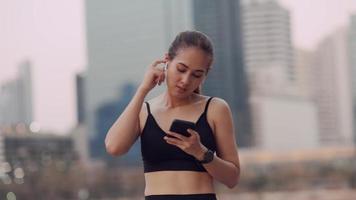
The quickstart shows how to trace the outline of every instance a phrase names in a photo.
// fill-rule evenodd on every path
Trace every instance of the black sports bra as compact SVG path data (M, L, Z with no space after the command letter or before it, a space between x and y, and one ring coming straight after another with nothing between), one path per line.
M163 138L166 134L166 132L162 130L151 113L149 103L145 102L147 106L148 114L146 122L140 137L141 137L141 151L143 160L144 168L144 172L165 171L206 171L202 165L196 161L194 157L186 153L177 147L167 143ZM215 152L216 150L216 144L213 132L210 126L207 121L207 112L210 101L214 97L210 97L207 102L204 111L201 115L196 123L197 128L197 132L199 133L202 144L211 150Z

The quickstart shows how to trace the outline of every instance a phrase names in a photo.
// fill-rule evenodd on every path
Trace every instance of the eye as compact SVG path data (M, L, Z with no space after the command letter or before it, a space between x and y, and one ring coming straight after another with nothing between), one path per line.
M186 69L182 67L177 67L177 70L182 73L186 72Z
M203 76L200 74L194 74L193 72L193 76L197 78L199 78Z

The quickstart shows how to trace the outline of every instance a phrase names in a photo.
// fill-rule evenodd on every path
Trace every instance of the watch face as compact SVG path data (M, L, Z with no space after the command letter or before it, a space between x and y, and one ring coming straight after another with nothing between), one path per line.
M212 161L214 157L214 152L210 150L208 150L204 155L204 159L200 162L203 163L208 163Z

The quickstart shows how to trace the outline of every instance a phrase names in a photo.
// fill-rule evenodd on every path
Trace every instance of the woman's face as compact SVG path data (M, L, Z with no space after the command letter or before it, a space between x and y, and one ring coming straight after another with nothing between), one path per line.
M175 96L180 98L189 96L196 90L206 77L210 62L210 60L208 56L205 52L198 48L193 47L181 48L183 49L178 50L177 54L174 59L173 59L168 62L167 79L167 86L170 93Z

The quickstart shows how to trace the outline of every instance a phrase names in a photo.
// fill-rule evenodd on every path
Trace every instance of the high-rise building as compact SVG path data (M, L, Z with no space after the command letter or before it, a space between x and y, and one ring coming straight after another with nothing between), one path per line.
M76 92L77 102L76 100L77 108L77 120L78 124L83 124L85 121L85 73L81 73L76 75Z
M291 93L289 86L293 85L294 75L294 62L292 44L291 42L290 19L289 11L279 5L276 0L251 0L242 2L242 20L243 34L244 60L248 76L249 84L252 93L269 93L287 94Z
M30 132L20 133L13 132L10 134L6 134L3 136L4 150L5 160L13 167L18 167L22 168L26 171L32 169L28 169L30 163L37 170L41 170L41 168L46 167L52 164L59 170L63 170L68 169L71 165L76 163L78 159L78 155L75 150L73 142L71 138L69 137L56 136L47 134L34 134Z
M18 75L16 79L6 82L2 87L0 93L0 125L23 123L29 125L33 120L33 111L32 88L32 80L31 65L29 61L26 61L20 64L19 69Z
M105 158L108 164L113 165L123 163L127 165L136 164L138 163L140 156L140 147L138 142L135 143L127 154L119 159L109 159L113 157L106 153L104 146L104 142L106 134L109 129L116 120L122 111L123 111L130 101L136 90L135 84L125 84L121 89L123 94L127 95L118 96L117 98L107 102L103 104L96 110L95 115L95 122L96 122L95 126L98 132L104 134L98 134L92 139L90 144L91 148L91 156L96 157Z
M252 145L252 135L250 115L250 110L248 102L248 93L247 82L243 60L241 24L240 7L240 1L232 0L223 0L219 1L209 0L195 0L193 3L193 14L194 28L207 34L212 40L214 44L214 61L212 69L209 72L208 77L203 86L203 90L207 95L220 97L226 100L229 104L233 114L235 127L237 135L237 141L239 146L246 147Z
M353 140L352 131L352 102L350 72L348 56L348 50L347 29L340 29L323 39L318 46L315 55L315 61L313 67L313 96L318 108L318 113L320 133L319 139L322 145L351 145Z
M272 95L268 96L252 96L251 99L253 123L254 123L255 145L257 149L278 151L285 150L292 150L311 149L319 147L318 134L318 124L316 108L314 103L304 98L292 98L289 96L275 96Z
M295 49L295 54L294 52L295 58L295 81L296 91L299 96L306 99L311 99L312 91L312 86L311 88L312 80L313 57L313 53L314 52L301 49Z
M88 163L90 162L89 149L89 143L87 127L83 124L77 124L77 126L71 130L69 136L73 142L73 144L74 148L77 153L78 157L78 160L84 164Z
M290 15L288 10L282 7L277 0L242 0L242 31L243 33L244 63L246 67L249 90L251 95L250 99L252 114L252 122L255 147L266 149L273 149L278 150L285 149L314 148L318 146L318 127L316 110L315 105L309 98L309 78L311 58L308 53L301 51L297 51L298 58L295 64L294 51L292 46L291 35ZM302 128L298 129L295 125L296 120L304 124Z
M356 14L354 15L352 15L351 20L349 34L349 43L348 41L349 47L349 58L351 70L352 70L350 74L351 74L352 93L353 103L353 126L354 124L353 130L354 144L356 144L356 97Z
M5 162L4 147L4 137L2 132L0 129L0 164L4 162Z
M85 113L85 96L86 76L85 72L80 72L82 73L77 74L75 80L76 84L76 94L77 116L77 125L70 131L70 135L74 143L74 146L77 153L78 151L79 160L84 163L90 162L89 161L89 137L87 125L85 123L86 116Z
M267 105L271 100L262 96L268 96L273 97L276 102L285 102L284 98L277 99L290 92L285 91L290 89L291 83L293 79L293 56L290 35L290 21L289 12L278 4L276 0L241 0L241 20L243 52L243 62L246 73L250 95L251 115L253 142L256 147L267 147L266 142L261 140L262 135L268 135L268 130L264 129L264 122L274 123L263 118L268 116L259 108ZM290 104L297 101L286 101Z

